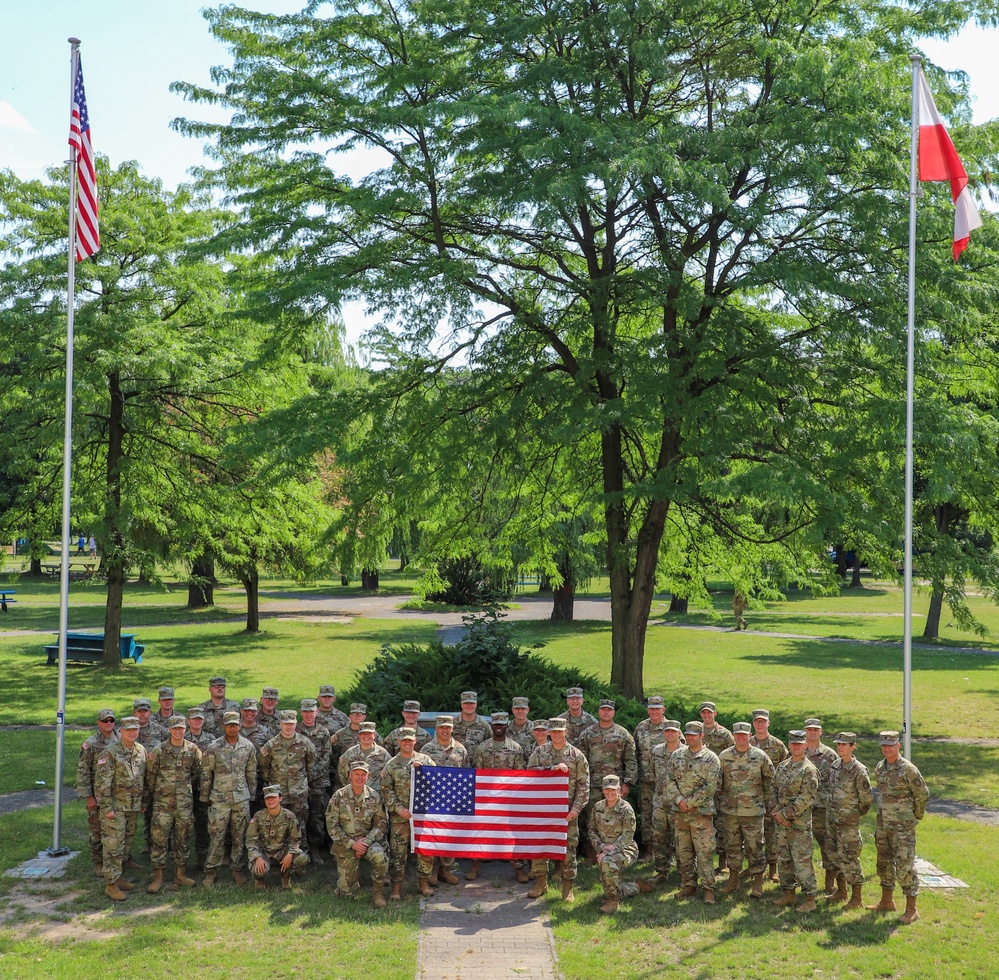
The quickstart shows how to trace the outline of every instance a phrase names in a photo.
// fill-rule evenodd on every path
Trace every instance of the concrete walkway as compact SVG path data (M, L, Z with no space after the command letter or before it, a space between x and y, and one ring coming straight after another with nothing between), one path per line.
M528 977L532 980L559 980L561 973L558 968L553 935L543 900L531 900L525 897L531 886L517 883L509 861L483 862L482 872L477 880L453 887L439 886L434 897L423 899L416 980L511 980Z

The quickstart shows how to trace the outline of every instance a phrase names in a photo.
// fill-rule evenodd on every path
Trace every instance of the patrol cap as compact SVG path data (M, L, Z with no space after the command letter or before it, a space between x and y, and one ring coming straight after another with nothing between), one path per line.
M115 712L109 708L101 708L96 715L97 721L115 721Z
M703 735L703 723L699 721L689 721L685 724L684 733L690 735Z
M407 712L421 712L421 703L417 700L406 700L403 704L402 711Z
M580 687L571 687L566 689L565 696L567 698L577 697L582 698L584 695L583 689Z
M359 713L366 714L367 712L367 708L366 704L360 703L352 703L349 708L349 714Z
M359 732L366 732L377 733L377 727L375 721L362 721L359 726Z
M136 710L151 710L151 701L147 698L137 698L133 700L133 708Z
M803 730L791 730L788 734L788 743L798 743L806 741L806 736Z
M120 728L121 730L130 729L137 729L141 727L138 719L133 716L127 716L121 720Z
M665 706L663 697L659 695L652 695L647 700L647 707L652 708L664 708Z
M323 697L335 697L336 695L335 686L329 684L319 685L318 696Z
M715 703L710 701L704 701L700 703L698 708L698 712L700 712L707 709L716 712L717 711Z
M280 723L293 722L297 722L298 718L296 710L291 709L286 709L278 712L278 719Z
M360 770L369 773L369 767L367 763L362 760L355 760L349 767L349 771Z
M604 698L599 701L599 708L609 708L614 709L616 708L616 704L614 700L608 698Z
M857 736L854 732L840 732L835 735L834 741L835 743L848 744L856 744Z
M529 708L529 701L527 697L519 696L512 699L512 708Z
M399 729L397 735L397 739L401 741L404 740L416 740L416 729L406 726Z
M682 730L680 722L678 720L668 719L664 719L664 730L673 730L680 731Z
M236 724L240 724L240 716L238 712L232 711L226 711L223 716L223 725Z
M507 712L501 711L494 711L490 717L490 724L509 724L509 716Z
M754 720L758 718L763 718L769 721L770 714L768 709L763 708L759 708L752 711L752 717Z
M221 676L212 676L209 681L209 686L227 686L227 682L225 677Z
M752 725L748 722L737 722L733 724L732 730L733 734L740 734L738 733L748 734L752 734Z
M173 714L168 720L168 727L171 728L181 727L186 728L187 726L186 720L184 716L179 714Z
M241 710L254 711L259 710L259 703L257 699L253 697L247 697L242 700L241 705Z
M461 703L477 703L478 699L477 692L473 691L466 691L461 693L460 698Z
M175 695L174 689L171 687L165 686L158 689L158 699L174 699Z
M621 781L619 776L615 774L609 774L602 777L602 789L613 788L620 788L621 785Z
M262 690L261 698L270 698L277 699L279 696L279 692L277 688L271 687L264 687Z
M879 732L880 745L895 745L899 743L900 737L899 732L894 730L892 730Z
M816 718L809 718L804 721L804 728L821 728L822 724L820 720Z
M567 728L566 720L557 718L548 720L544 719L538 719L533 724L533 730L549 731L553 730L557 727L556 722L561 723L563 729Z
M264 787L263 790L263 795L264 799L275 797L279 797L281 794L281 790L279 784L272 784Z
M452 716L448 715L441 715L436 720L436 727L454 727L454 720Z
M310 698L301 699L300 706L301 711L316 711L318 708L318 700Z
M197 707L188 709L187 714L188 719L197 718L204 720L204 709Z

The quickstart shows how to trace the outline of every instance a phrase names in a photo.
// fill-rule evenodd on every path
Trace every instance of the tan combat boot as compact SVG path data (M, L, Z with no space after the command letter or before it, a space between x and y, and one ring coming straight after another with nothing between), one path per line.
M846 880L844 874L837 876L837 888L833 893L826 896L826 901L831 903L844 902L848 899Z
M324 861L318 849L314 847L309 849L310 862L313 867L324 866Z
M241 870L233 869L232 872L233 879L236 885L241 886L245 885L249 880L245 874Z
M779 877L778 868L776 863L768 863L767 878L774 883L779 881Z
M763 872L754 875L752 889L750 893L751 898L761 899L763 894Z
M679 899L690 898L696 896L696 886L692 885L683 885L678 891L676 897Z
M94 863L93 868L94 876L99 879L104 879L104 872L103 867L101 863Z
M389 897L389 901L401 901L402 897L402 890L403 884L402 880L392 881L392 885Z
M644 879L640 879L635 882L638 892L647 894L655 892L655 886L649 881Z
M604 914L612 914L616 913L619 907L619 901L618 897L610 893L605 890L603 903L600 907L600 912Z
M146 890L148 894L155 894L159 893L163 885L163 868L154 868L152 872L152 879Z
M438 874L438 879L449 885L455 885L459 884L459 879L446 867L442 865L439 869ZM433 884L432 879L430 884Z
M437 886L439 881L439 870L440 866L439 859L435 859L432 863L431 872L429 876L429 883L433 886Z
M564 901L571 903L575 901L575 898L573 890L573 879L562 879L561 896Z
M255 878L254 883L254 890L256 891L267 892L267 886L264 880L260 878Z
M548 881L547 874L543 873L538 875L533 886L526 895L533 900L540 898L546 894L548 886Z
M906 896L906 907L905 911L900 917L899 921L903 924L907 925L911 924L920 918L916 905L916 896Z
M429 885L428 877L419 877L418 890L420 894L426 897L430 897L435 894L434 890Z
M123 866L123 870L142 870L142 866L138 863L131 857L125 862Z
M852 893L849 902L844 906L845 910L859 909L863 909L862 888L862 884L856 884L852 886Z
M214 869L205 873L202 884L204 888L209 888L213 887L216 881L217 873Z
M127 898L127 894L119 888L120 879L106 885L105 894L114 901L125 901Z
M122 877L118 879L117 886L122 890L127 891L131 891L135 887L134 883Z
M281 886L282 890L292 890L291 877L290 872L285 872L281 874Z
M781 898L775 900L774 905L783 907L795 905L796 898L795 889L783 889L783 894Z
M386 900L384 894L384 887L382 882L374 882L372 886L372 892L373 904L375 908L380 909L386 907Z
M473 881L479 876L481 863L479 859L475 859L464 873L465 881Z
M528 870L521 865L519 865L514 868L516 879L518 883L529 883L531 879L529 878Z
M188 887L194 887L196 883L194 879L188 876L186 872L186 868L182 866L175 867L175 873L173 881L175 888Z
M729 876L726 885L722 890L722 894L730 895L738 891L740 879L740 875L738 871L731 869L729 871Z
M873 911L895 911L896 908L893 897L893 890L882 886L882 894L880 902L875 905L867 906L867 909Z
M834 871L826 870L825 873L825 878L824 891L827 895L831 895L835 893L837 888L837 877Z
M796 907L795 912L805 914L817 911L817 908L814 896L808 896L803 900L801 904Z
M703 897L702 899L705 904L711 905L715 904L714 889L704 888L703 893Z

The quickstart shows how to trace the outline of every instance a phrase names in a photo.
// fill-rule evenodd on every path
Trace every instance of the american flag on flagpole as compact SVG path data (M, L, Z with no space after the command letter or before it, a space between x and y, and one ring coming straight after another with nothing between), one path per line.
M98 199L94 156L85 94L81 60L78 54L72 104L69 144L76 148L78 180L76 219L76 257L79 262L97 252L100 246L98 223Z
M480 859L532 858L562 860L566 853L568 801L568 774L547 770L521 770L473 769L422 766L414 769L411 787L411 804L414 852L428 855Z

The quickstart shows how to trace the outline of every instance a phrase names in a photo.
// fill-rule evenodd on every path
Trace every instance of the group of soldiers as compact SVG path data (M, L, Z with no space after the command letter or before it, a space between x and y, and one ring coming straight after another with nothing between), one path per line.
M552 719L530 719L528 698L514 697L510 711L480 717L476 692L462 693L460 714L439 716L433 733L419 726L421 703L411 699L402 704L403 723L382 740L363 703L350 704L347 715L335 708L335 687L322 684L316 699L301 700L299 710L277 710L279 691L265 686L260 699L229 700L225 677L212 677L207 701L181 714L174 711L174 691L161 687L155 715L149 700L139 698L117 727L112 709L98 711L97 730L81 747L76 788L88 807L91 858L110 898L121 902L132 887L123 872L141 867L132 857L132 844L142 814L152 873L147 892L160 892L169 855L173 859L175 888L194 886L187 867L193 835L204 886L213 886L228 855L233 881L265 890L268 875L277 873L284 889L328 848L337 862L337 895L354 898L360 891L360 863L369 863L374 905L401 898L411 843L410 785L413 767L439 765L466 768L559 770L568 774L567 856L555 865L563 900L572 902L578 851L599 865L605 913L615 913L622 898L663 887L675 862L680 878L679 896L714 904L717 873L729 871L722 892L730 895L750 881L752 898L762 898L764 878L780 882L778 905L815 912L818 885L813 864L813 839L820 849L827 900L863 908L860 820L875 799L868 769L854 757L857 735L840 731L831 747L823 743L820 719L810 718L784 742L769 733L769 712L761 707L729 731L717 722L715 703L701 702L698 721L667 720L662 696L649 697L646 718L632 733L614 721L615 701L600 700L596 717L584 710L582 688L566 690L567 711ZM882 898L872 909L891 912L896 881L907 899L903 923L916 921L915 827L925 810L929 794L917 768L901 756L897 731L880 733L883 758L874 771L879 801L875 839ZM418 891L429 896L437 883L458 884L456 860L417 854ZM540 898L549 890L549 861L512 861L518 881L533 884L527 897ZM653 862L653 878L627 881L622 874L642 857ZM478 877L481 861L473 860L463 873L467 881Z

